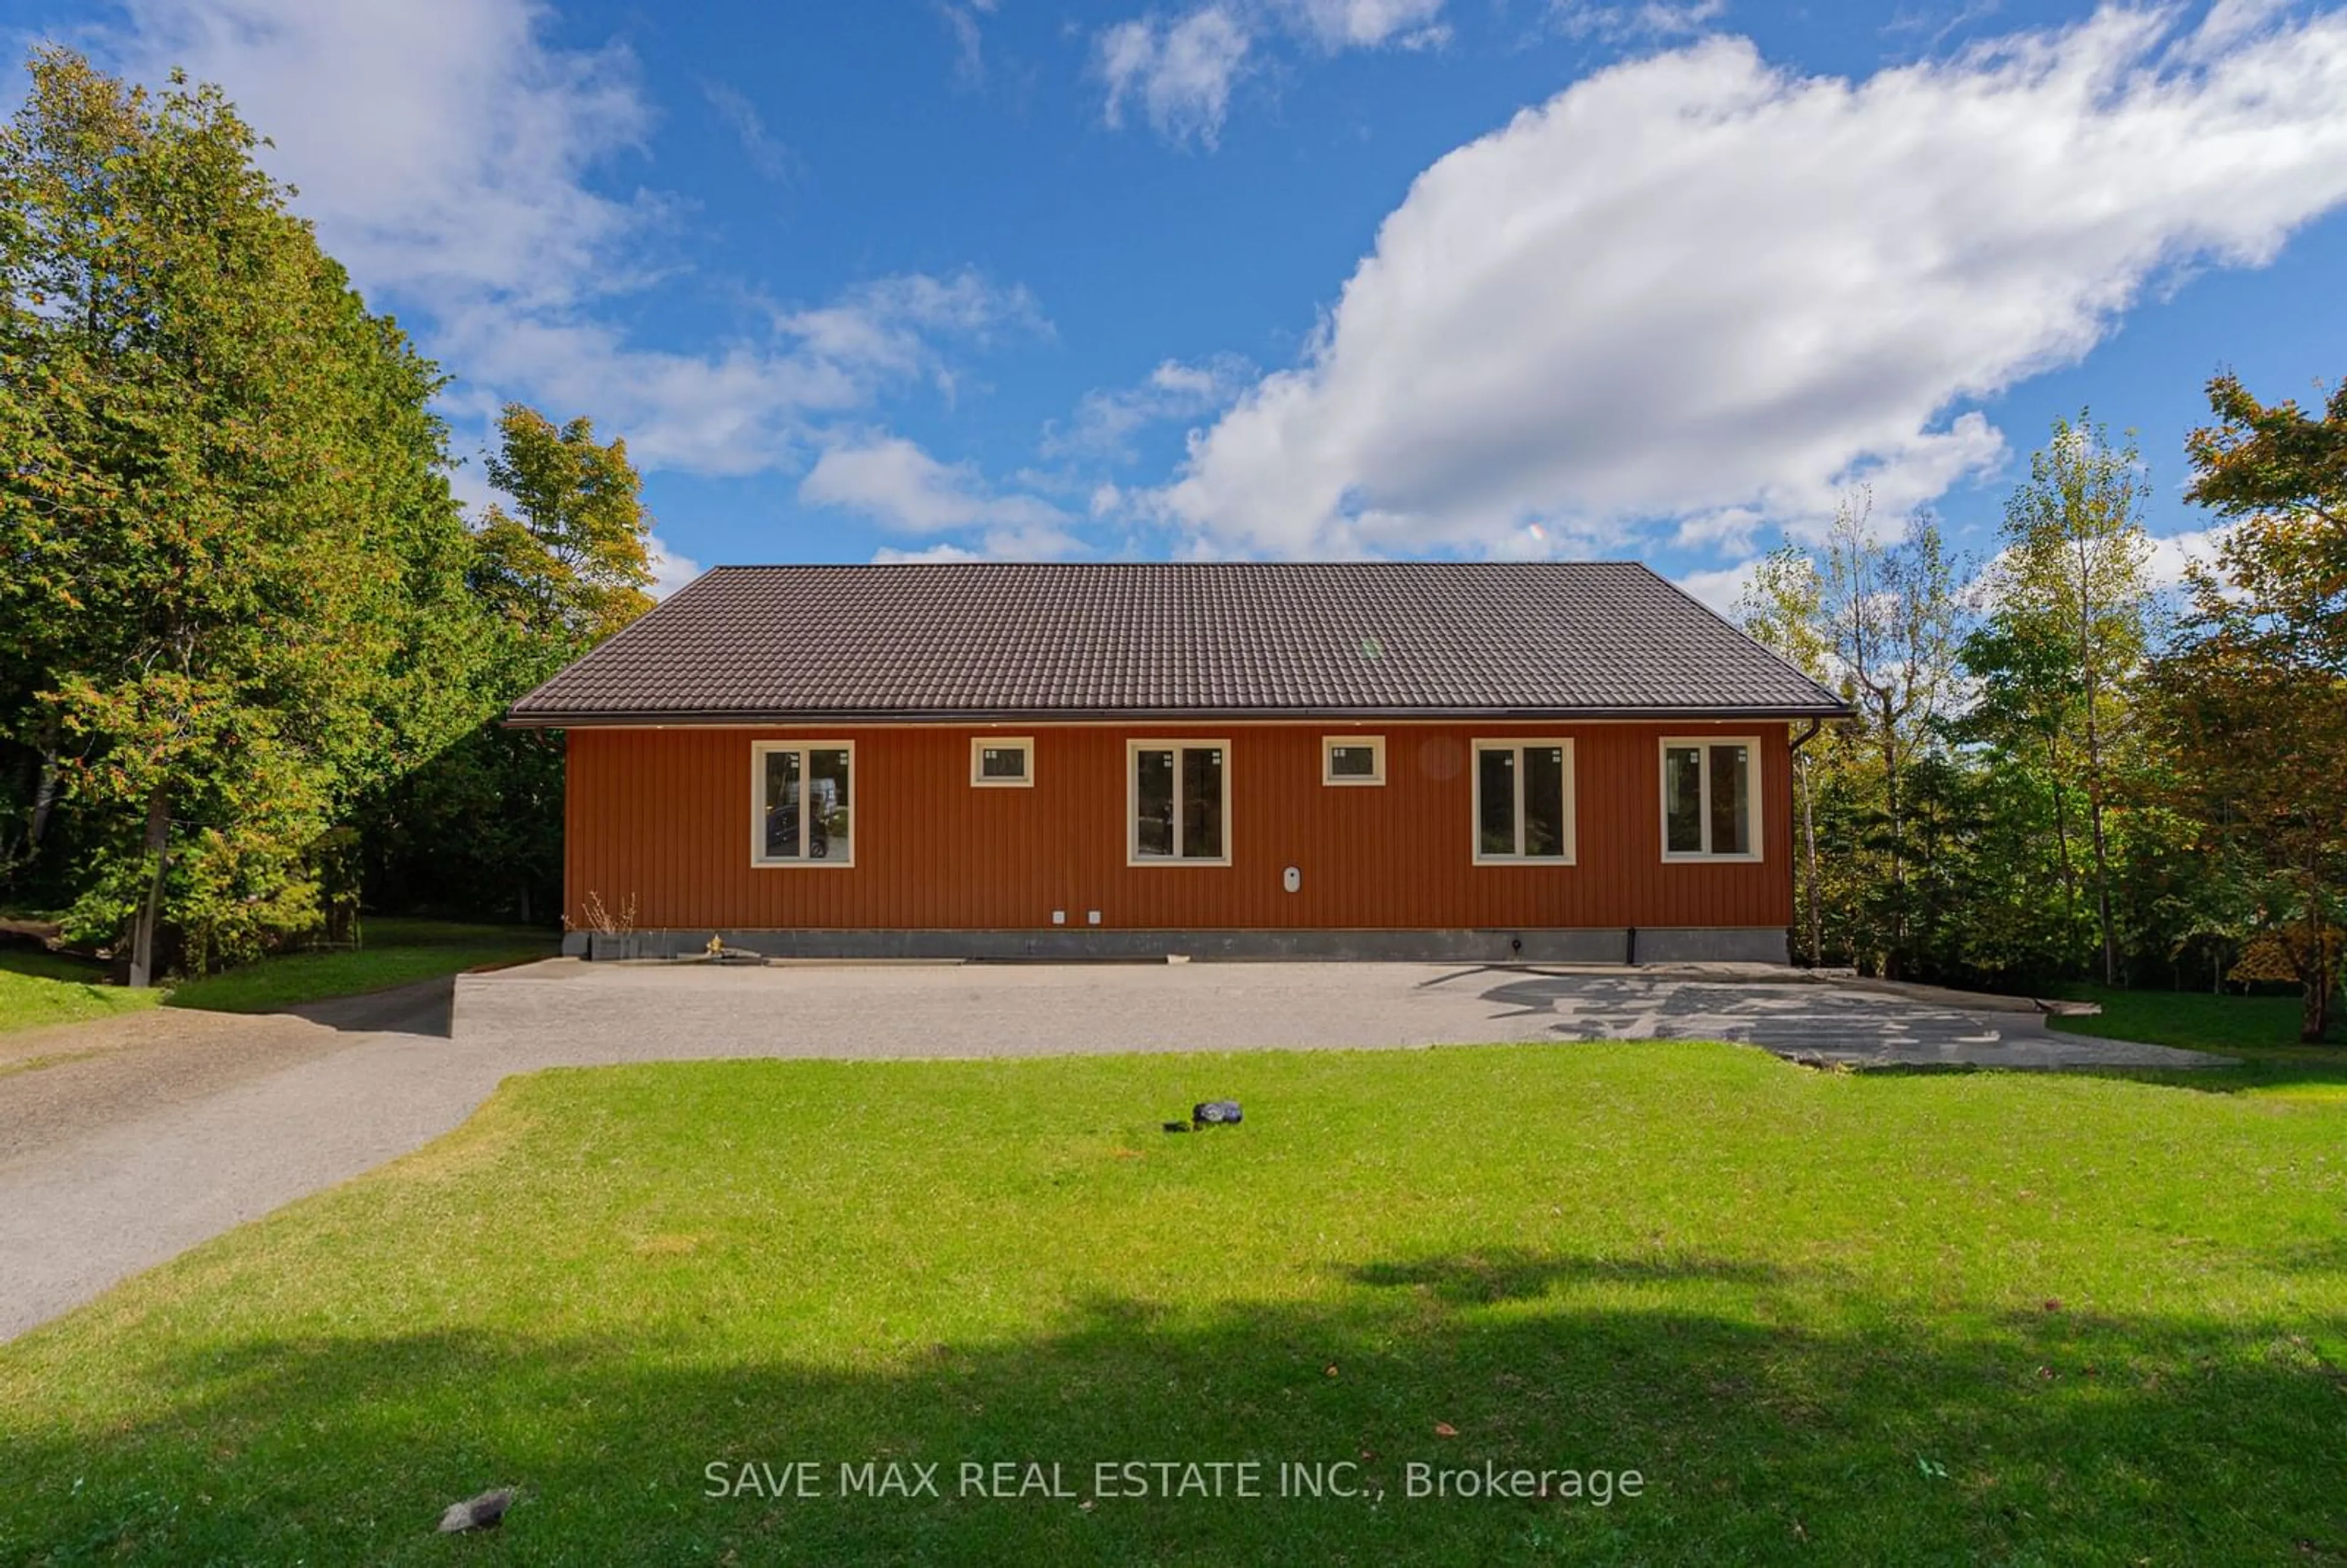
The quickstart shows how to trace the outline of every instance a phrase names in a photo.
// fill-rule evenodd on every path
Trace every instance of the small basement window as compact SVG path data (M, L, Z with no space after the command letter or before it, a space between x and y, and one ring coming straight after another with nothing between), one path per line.
M844 741L800 742L754 742L753 748L753 865L765 866L821 865L845 867L853 864L852 803L855 743Z
M1666 861L1760 860L1762 841L1757 761L1761 750L1757 737L1665 738L1662 744L1663 858Z
M1228 823L1230 798L1226 741L1155 741L1128 742L1128 864L1133 866L1173 865L1230 865Z
M1323 739L1324 785L1382 785L1385 781L1385 742L1382 736L1327 736Z
M1031 738L983 736L971 740L971 784L979 787L1031 787L1033 781L1033 743Z
M1474 742L1474 859L1478 864L1517 863L1572 864L1575 852L1572 743L1566 739L1482 741Z

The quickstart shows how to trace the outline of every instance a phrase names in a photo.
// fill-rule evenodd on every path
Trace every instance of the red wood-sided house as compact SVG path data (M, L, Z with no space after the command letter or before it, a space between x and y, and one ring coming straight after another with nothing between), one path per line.
M584 950L589 903L634 913L630 951L661 955L725 944L795 956L1307 956L1545 960L1785 959L1792 907L1790 750L1844 703L1645 567L1619 563L1244 563L718 568L515 704L507 722L567 734L566 899L573 951Z

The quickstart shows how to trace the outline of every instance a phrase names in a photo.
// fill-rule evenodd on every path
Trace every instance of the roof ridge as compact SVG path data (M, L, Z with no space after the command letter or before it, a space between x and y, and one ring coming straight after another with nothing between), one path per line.
M728 564L712 569L512 706L520 723L780 722L794 718L980 715L1338 713L1795 718L1847 712L1838 698L1643 562L1440 560L1309 562L960 562L927 573L902 563Z
M1168 569L1180 570L1422 569L1532 570L1543 569L1643 568L1644 563L1634 559L1607 558L1592 559L1490 560L1396 559L1350 560L1084 561L943 560L870 562L731 562L709 566L693 581L713 574L792 570L911 572L938 568L1010 570L1111 570Z

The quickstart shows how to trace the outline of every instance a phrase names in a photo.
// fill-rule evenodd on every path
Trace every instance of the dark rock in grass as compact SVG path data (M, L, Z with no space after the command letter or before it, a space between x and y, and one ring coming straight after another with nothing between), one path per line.
M1238 1124L1243 1119L1241 1106L1235 1101L1219 1100L1202 1102L1194 1107L1192 1121L1194 1126Z
M515 1488L497 1488L484 1492L473 1498L452 1504L446 1510L437 1528L439 1532L450 1533L497 1528L516 1496Z

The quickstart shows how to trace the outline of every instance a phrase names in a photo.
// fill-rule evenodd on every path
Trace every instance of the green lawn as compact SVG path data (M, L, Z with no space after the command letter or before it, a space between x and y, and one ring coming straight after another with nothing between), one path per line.
M2305 1101L2328 1099L2347 1107L2347 1031L2334 1025L2332 1043L2311 1046L2297 1044L2301 1004L2295 997L2217 995L2204 992L2132 991L2103 987L2076 986L2064 993L2101 1004L2100 1015L2052 1018L2048 1025L2056 1031L2174 1046L2229 1055L2243 1063L2236 1069L2184 1072L2135 1071L2125 1075L2141 1080L2222 1091L2251 1091Z
M151 1006L162 999L160 991L131 991L106 983L104 966L27 949L0 948L0 1032L77 1022Z
M108 983L100 963L26 950L0 949L0 1032L88 1020L158 1005L236 1012L265 1012L311 1001L370 992L467 969L553 956L559 943L555 934L536 928L377 917L365 921L360 948L285 954L171 989L134 990Z
M559 945L555 934L532 928L374 917L363 923L361 946L353 949L286 954L175 987L170 995L170 1006L236 1012L272 1012L299 1003L374 991L479 967L551 957Z
M2347 1102L2045 1074L1820 1074L1729 1046L1673 1043L936 1063L734 1062L552 1071L509 1081L466 1127L410 1158L216 1241L0 1352L0 1561L174 1563L1526 1562L2172 1563L2347 1562L2339 1443L2347 1425ZM1096 1463L1252 1460L1273 1492L1279 1461L1355 1464L1379 1497L1318 1499L1094 1496ZM1639 1471L1644 1495L1592 1501L1409 1498L1407 1466ZM1055 1461L1074 1498L957 1496L963 1461ZM443 1504L497 1482L525 1489L498 1539L455 1543L428 1533ZM938 1464L938 1499L839 1497L838 1465ZM716 1476L813 1460L820 1497L707 1496ZM1245 1102L1243 1127L1172 1137L1158 1122L1213 1093Z
M2129 990L2100 986L2072 986L2062 993L2101 1005L2100 1015L2057 1018L2053 1027L2069 1032L2238 1054L2274 1050L2302 1050L2298 1041L2301 1006L2297 996L2223 996L2205 991ZM2346 1016L2330 1030L2332 1042L2347 1047Z

